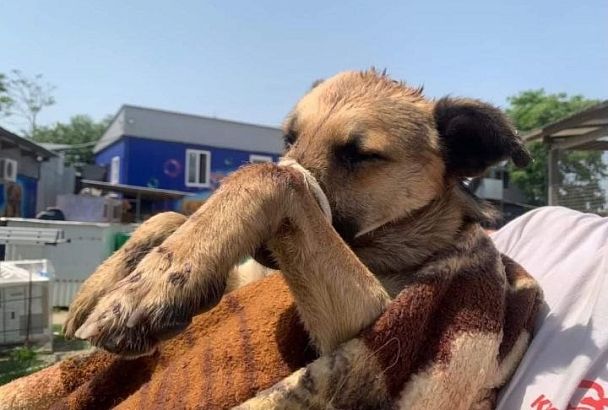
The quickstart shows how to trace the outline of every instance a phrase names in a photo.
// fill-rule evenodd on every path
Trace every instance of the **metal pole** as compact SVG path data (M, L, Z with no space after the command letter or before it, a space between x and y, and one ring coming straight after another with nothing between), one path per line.
M559 150L549 145L548 150L548 205L553 206L558 205L559 171Z
M141 222L141 194L138 192L136 195L136 222Z
M26 324L26 328L25 347L29 349L31 345L30 340L31 316L31 312L32 290L32 274L31 269L29 270L28 291L26 296L27 298L27 309Z

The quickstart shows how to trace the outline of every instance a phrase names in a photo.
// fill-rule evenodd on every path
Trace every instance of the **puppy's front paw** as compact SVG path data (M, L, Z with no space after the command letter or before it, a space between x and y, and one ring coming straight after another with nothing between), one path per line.
M185 222L186 216L171 212L166 212L154 216L146 221L134 232L126 245L121 248L96 269L94 273L85 281L74 300L71 304L63 330L66 338L72 338L77 330L81 327L98 302L109 290L113 289L116 283L130 274L148 253L159 245Z
M158 342L171 337L185 329L190 323L192 316L191 312L183 306L179 306L166 299L152 284L144 284L136 286L128 282L129 276L124 284L120 282L115 289L102 298L84 323L75 333L76 337L90 340L92 344L114 353L126 356L138 356L151 353ZM133 277L137 278L137 271Z
M222 292L212 287L200 287L192 274L193 269L189 261L182 264L168 263L162 258L162 250L147 256L133 273L117 283L107 294L100 299L96 307L76 333L77 337L90 340L92 344L114 353L126 356L138 356L151 353L159 342L172 337L184 330L190 323L194 315L215 305L221 297Z

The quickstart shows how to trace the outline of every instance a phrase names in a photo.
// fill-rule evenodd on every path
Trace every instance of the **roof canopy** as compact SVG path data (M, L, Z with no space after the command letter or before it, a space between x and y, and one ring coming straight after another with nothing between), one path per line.
M552 148L557 149L598 150L608 150L608 100L573 115L539 129L530 132L522 137L527 142L541 140Z
M143 199L153 199L157 200L174 199L180 199L186 196L193 195L187 192L137 186L121 184L112 184L108 182L88 180L81 180L82 184L89 187L103 190L104 191L114 192L137 196Z
M5 129L0 127L0 149L3 148L16 147L24 151L43 158L46 159L57 156L57 154L28 139L19 136Z
M135 221L142 221L141 207L142 199L157 200L175 200L183 198L192 194L185 192L170 190L137 186L121 184L112 184L108 182L88 180L81 180L82 184L89 187L104 190L102 191L120 193L133 197L135 201Z

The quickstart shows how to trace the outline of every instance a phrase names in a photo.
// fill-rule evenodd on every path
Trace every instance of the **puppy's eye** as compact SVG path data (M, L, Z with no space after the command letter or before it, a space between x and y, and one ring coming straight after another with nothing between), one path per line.
M293 131L288 131L283 137L283 138L285 149L289 149L295 142L297 138L296 133Z
M355 166L373 162L382 161L386 160L385 156L377 152L361 150L359 144L355 143L350 143L337 148L335 152L338 161L348 168L354 168Z

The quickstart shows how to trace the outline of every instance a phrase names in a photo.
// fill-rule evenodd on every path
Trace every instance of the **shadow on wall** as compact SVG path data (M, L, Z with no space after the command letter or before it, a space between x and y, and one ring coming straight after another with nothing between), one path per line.
M37 184L37 180L33 178L28 177L18 174L16 182L8 181L0 181L0 217L16 217L31 218L35 217L36 212Z
M7 182L3 185L0 185L0 216L5 217L21 217L22 215L22 187L17 183L11 182Z

